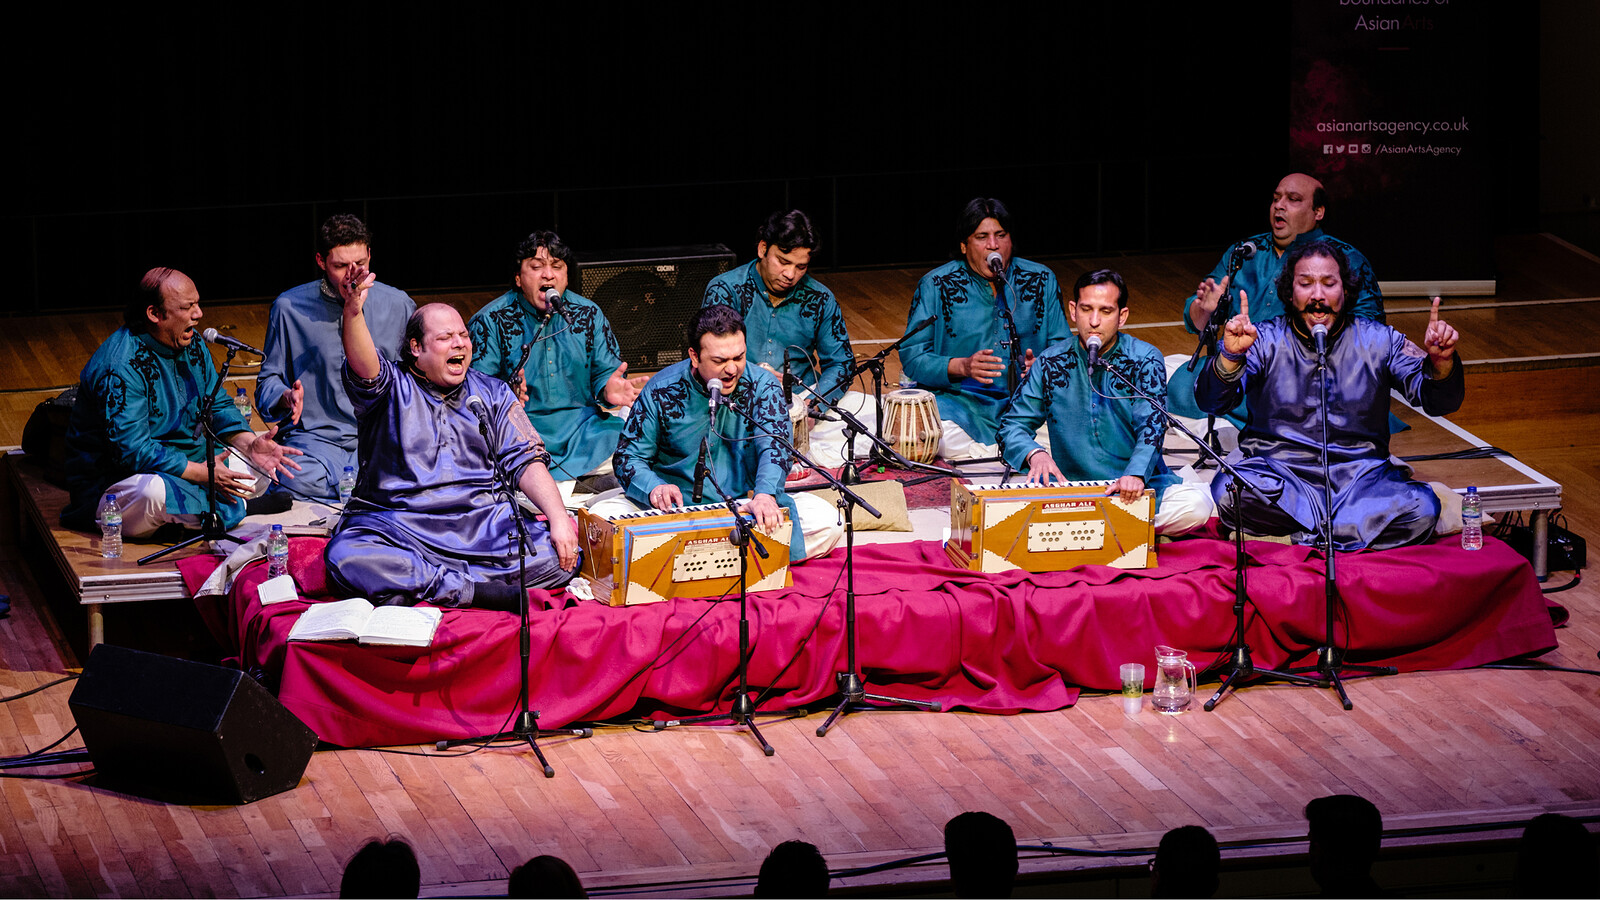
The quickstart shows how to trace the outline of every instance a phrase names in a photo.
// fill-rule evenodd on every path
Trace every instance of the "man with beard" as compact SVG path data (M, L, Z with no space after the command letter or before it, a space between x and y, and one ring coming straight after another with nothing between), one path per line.
M256 389L256 404L265 420L282 420L281 442L303 452L302 471L293 484L295 494L322 500L336 500L343 468L358 465L356 424L352 405L343 388L339 370L344 356L340 333L342 303L336 285L358 267L370 267L372 235L357 216L342 214L330 217L319 230L316 263L324 276L279 294L271 306ZM416 307L409 296L396 288L376 283L370 289L364 316L375 343L391 361L398 352L406 323ZM287 494L280 505L287 506Z
M545 442L552 476L565 483L588 475L598 480L611 473L611 460L624 420L607 409L632 405L649 376L628 377L610 323L596 304L568 290L571 249L552 231L534 231L517 248L514 288L488 304L468 322L474 345L472 368L508 382L524 402L525 412ZM525 365L518 367L525 347L528 354Z
M445 606L517 611L520 602L517 515L524 520L527 587L556 588L569 582L578 564L576 531L548 469L549 457L515 394L504 382L471 369L472 342L458 311L444 304L427 304L408 320L399 365L378 354L362 310L376 277L359 266L341 283L345 386L355 410L362 466L353 497L325 549L329 580L342 596L363 596L375 603L404 604L426 601ZM501 498L497 468L548 517L543 524Z
M1121 372L1148 394L1158 397L1164 389L1164 359L1155 347L1121 331L1129 316L1127 288L1121 274L1109 268L1080 275L1066 311L1078 337L1050 347L1039 357L1001 415L998 436L1001 452L1009 466L1028 473L1028 481L1043 484L1055 481L1113 481L1105 493L1133 503L1148 486L1156 492L1155 531L1162 534L1182 534L1205 524L1214 509L1206 484L1186 484L1168 468L1161 456L1162 417L1148 401L1132 396L1122 382L1108 373L1091 370L1087 363L1088 346L1097 341L1099 359ZM1035 438L1041 424L1047 425L1051 447L1045 449Z
M1322 398L1318 378L1327 378L1328 408L1327 450L1333 507L1331 531L1334 548L1341 552L1399 547L1429 539L1442 507L1429 486L1408 479L1409 471L1389 461L1389 397L1392 388L1433 416L1457 411L1464 397L1463 368L1455 349L1459 333L1439 318L1436 299L1421 349L1391 327L1353 314L1346 304L1352 273L1342 247L1328 240L1299 244L1287 253L1277 287L1278 296L1290 298L1290 312L1259 324L1252 320L1249 293L1241 293L1240 311L1225 324L1219 350L1202 369L1194 389L1199 408L1220 413L1248 398L1249 417L1240 437L1238 471L1283 509L1262 506L1249 491L1241 492L1238 519L1228 492L1229 476L1219 473L1212 486L1222 524L1265 535L1292 535L1296 543L1313 545L1328 510L1324 502ZM1319 374L1318 340L1326 344L1327 374Z
M1284 314L1288 298L1279 295L1275 287L1285 267L1285 255L1291 247L1321 239L1339 247L1348 261L1351 273L1349 310L1354 316L1385 322L1382 294L1367 258L1352 246L1325 234L1321 226L1327 211L1327 193L1321 181L1303 173L1286 174L1274 190L1269 206L1269 231L1234 243L1185 304L1184 325L1192 334L1204 333L1225 292L1231 287L1236 298L1242 291L1252 297L1251 318L1258 323ZM1174 372L1168 389L1171 412L1192 418L1204 415L1193 403L1194 373L1185 365ZM1226 274L1234 250L1248 243L1256 249L1231 280ZM1238 421L1242 421L1244 410L1228 410Z

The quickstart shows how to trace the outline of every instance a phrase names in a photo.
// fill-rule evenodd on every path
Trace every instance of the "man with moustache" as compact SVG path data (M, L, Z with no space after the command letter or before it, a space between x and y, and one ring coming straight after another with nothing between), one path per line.
M1201 370L1194 389L1199 408L1220 413L1248 398L1249 417L1240 436L1240 474L1283 508L1265 507L1248 492L1241 492L1240 522L1236 521L1227 473L1219 474L1212 486L1222 524L1257 534L1291 535L1297 544L1317 544L1317 530L1327 513L1321 457L1324 449L1317 341L1320 335L1326 347L1328 402L1327 450L1333 507L1331 531L1334 548L1340 552L1398 547L1428 540L1442 508L1429 486L1408 479L1409 470L1390 462L1388 420L1391 388L1432 416L1457 411L1464 397L1463 365L1455 351L1459 333L1439 318L1436 299L1421 349L1391 327L1354 314L1347 304L1350 264L1340 244L1324 240L1295 245L1286 255L1276 294L1290 299L1290 312L1258 324L1251 315L1254 299L1242 292L1239 313L1227 321L1218 352Z
M758 366L748 366L743 321L736 309L714 303L697 311L685 329L688 357L651 377L630 413L615 455L615 472L626 496L600 501L591 510L605 517L642 509L672 510L693 502L702 439L710 435L705 464L723 490L736 497L752 494L747 508L764 530L778 526L780 505L790 511L790 559L797 560L829 552L844 534L835 507L810 494L790 495L783 490L788 469L787 455L771 436L789 434L787 407L779 379ZM710 383L717 382L725 403L710 409ZM702 487L704 502L720 502L711 478ZM755 422L751 422L725 404L734 404Z
M357 267L370 267L372 236L366 225L355 215L341 214L330 217L319 230L315 261L323 276L282 293L272 302L256 389L256 404L265 420L281 421L280 442L303 451L302 470L293 484L295 494L322 500L336 500L344 467L358 467L356 425L353 409L343 387L340 370L344 354L340 333L342 302L335 285ZM393 360L398 352L406 323L416 307L407 293L377 282L370 289L363 315L381 353Z
M276 444L274 427L258 438L230 400L209 353L196 338L196 325L203 316L198 289L190 278L175 269L159 267L146 272L124 311L124 324L99 347L84 368L65 437L68 453L66 472L71 497L62 514L63 526L91 531L102 495L116 493L125 537L145 537L169 522L195 528L209 508L205 429L210 429L223 449L214 468L218 512L226 529L237 525L246 513L245 499L259 494L267 478L279 475L294 477L300 451ZM231 458L236 452L266 476L261 478ZM201 423L201 410L208 397L211 407L208 421Z
M908 319L908 330L932 316L935 323L911 336L899 351L904 372L936 397L943 428L941 455L948 459L994 456L998 416L1007 395L1007 368L1015 368L1019 380L1036 354L1071 335L1062 310L1062 295L1053 272L1045 266L1012 256L1011 217L1005 205L993 198L975 198L965 206L956 229L960 257L927 273L918 284ZM1021 359L1010 360L1008 315L1019 339ZM995 272L989 260L997 255L1001 272Z
M797 209L772 213L758 230L757 258L746 266L718 275L708 283L702 305L722 304L738 310L744 319L749 360L777 375L791 375L833 399L842 394L851 377L853 353L843 317L833 293L807 273L821 244L807 214Z
M1038 357L1000 417L998 435L1001 452L1009 466L1028 473L1029 482L1112 481L1105 493L1133 503L1147 487L1155 491L1154 529L1160 534L1182 534L1204 525L1214 510L1207 485L1184 483L1164 462L1160 451L1166 422L1148 401L1132 395L1120 380L1106 372L1089 369L1087 355L1090 342L1099 341L1098 359L1117 370L1148 394L1159 397L1164 389L1164 359L1155 347L1121 331L1129 316L1128 291L1122 276L1113 269L1102 269L1080 275L1066 313L1078 336L1051 347ZM1048 450L1035 439L1041 424L1047 425L1050 444Z
M1352 279L1348 285L1350 314L1383 323L1385 319L1383 301L1378 282L1366 257L1349 244L1326 235L1321 226L1327 211L1326 189L1320 181L1301 172L1285 175L1274 189L1269 206L1269 231L1236 242L1222 256L1217 265L1185 303L1184 326L1195 335L1205 331L1225 292L1231 287L1236 298L1241 291L1251 295L1251 318L1258 323L1284 314L1288 299L1279 295L1276 286L1285 267L1285 254L1294 246L1322 239L1338 246L1348 261ZM1196 374L1185 365L1174 371L1168 385L1170 411L1193 419L1205 415L1194 404L1193 384ZM1233 251L1247 242L1257 249L1230 280L1227 273ZM1224 410L1242 422L1244 410Z
M603 312L592 301L568 290L572 251L554 231L534 231L517 247L514 288L484 306L468 323L474 346L472 368L509 383L524 402L524 410L546 444L552 477L564 483L588 476L598 479L611 473L611 460L624 420L607 409L631 406L649 376L628 378L615 336ZM525 346L528 353L526 364L518 367Z
M514 515L524 517L527 587L554 588L568 583L579 564L576 531L548 469L549 457L515 394L504 382L471 369L472 343L460 314L446 304L427 304L408 320L398 365L377 352L362 309L376 277L360 266L338 285L343 305L344 383L355 409L362 466L354 494L326 548L328 575L337 592L383 604L412 604L424 600L438 605L516 611L520 605L518 535ZM498 467L548 519L541 523L501 498Z

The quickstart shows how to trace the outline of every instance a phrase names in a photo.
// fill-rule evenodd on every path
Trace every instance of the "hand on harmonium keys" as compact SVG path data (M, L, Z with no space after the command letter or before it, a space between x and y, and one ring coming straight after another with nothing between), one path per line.
M683 504L682 492L677 486L669 484L663 484L652 489L649 496L651 506L655 509L663 511L670 511L681 508Z

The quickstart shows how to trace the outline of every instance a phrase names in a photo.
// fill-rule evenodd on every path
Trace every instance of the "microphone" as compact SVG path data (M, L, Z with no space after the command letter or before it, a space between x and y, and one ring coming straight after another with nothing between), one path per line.
M907 338L920 332L931 325L938 320L939 315L932 315L907 330L904 336Z
M1092 372L1099 363L1102 344L1101 337L1097 334L1091 334L1085 341L1088 355L1087 362L1088 368Z
M553 288L547 288L544 294L544 298L549 305L553 309L564 319L569 327L573 327L573 321L564 301L563 303L561 293Z
M710 379L707 385L710 398L709 403L709 409L713 415L723 399L722 394L722 384L720 379Z
M994 279L1002 281L1005 277L1005 264L1003 259L997 251L991 251L987 258L987 263Z
M1247 240L1241 242L1235 246L1233 253L1236 258L1242 261L1251 259L1257 253L1260 248L1254 241Z
M479 421L480 431L487 442L489 438L489 428L490 418L489 411L485 403L477 394L468 397L465 402L466 407L475 414Z
M1312 326L1312 334L1316 343L1316 347L1319 357L1324 357L1326 354L1326 344L1328 332L1327 325L1318 323Z
M703 487L707 472L707 459L708 447L704 440L701 445L694 476L694 488L691 502L696 505L703 503Z
M217 344L234 350L250 353L257 356L265 356L263 352L235 338L221 334L216 328L206 328L201 333L202 339L209 343Z

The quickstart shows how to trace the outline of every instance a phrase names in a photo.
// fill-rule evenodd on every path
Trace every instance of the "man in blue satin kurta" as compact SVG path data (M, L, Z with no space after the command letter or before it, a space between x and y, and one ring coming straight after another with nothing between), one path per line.
M789 509L791 525L791 560L803 559L807 550L800 513L784 488L788 470L788 457L772 436L790 434L787 406L779 379L757 366L746 366L742 319L733 308L714 304L697 312L689 327L690 357L663 370L650 379L629 415L615 454L615 473L629 500L648 509L669 510L694 502L695 476L703 439L709 436L706 464L723 490L735 498L753 492L749 510L765 530L777 526L779 505ZM718 406L713 433L708 381L719 380L726 399L756 421L754 425L738 412ZM710 478L702 484L702 502L715 503L721 500Z
M1165 388L1163 355L1151 345L1120 331L1129 316L1128 291L1120 274L1108 268L1085 273L1076 282L1067 314L1078 336L1048 348L1035 362L1017 392L1011 396L1000 418L998 436L1001 453L1011 467L1027 473L1030 482L1071 481L1108 481L1106 495L1120 494L1124 502L1134 502L1146 488L1153 489L1156 503L1155 528L1161 534L1181 534L1205 524L1213 510L1205 485L1186 485L1165 465L1161 452L1165 421L1149 402L1132 394L1119 379L1107 372L1090 370L1086 359L1090 340L1102 349L1099 359L1132 381L1145 393L1159 397ZM1047 426L1051 446L1043 448L1035 437L1041 423Z
M1294 246L1321 239L1338 245L1348 260L1351 272L1349 313L1382 323L1386 320L1380 286L1366 257L1350 245L1326 235L1320 227L1327 210L1326 190L1319 180L1300 172L1285 176L1275 188L1269 206L1269 231L1235 243L1223 254L1217 265L1184 303L1184 326L1193 335L1205 331L1225 292L1231 292L1235 305L1241 292L1247 297L1252 321L1259 323L1286 313L1288 299L1279 296L1276 286L1284 267L1285 254ZM1196 374L1185 365L1174 372L1169 383L1169 406L1173 413L1195 419L1205 415L1194 404L1193 382ZM1231 279L1226 276L1235 250L1248 243L1255 249ZM1241 421L1245 411L1229 410ZM1237 312L1236 305L1225 314Z
M1013 256L1009 212L997 199L976 198L967 205L958 225L960 258L930 271L920 280L910 310L907 331L931 317L934 323L911 336L899 350L903 371L921 387L934 393L941 417L960 430L954 435L947 426L944 454L950 457L952 440L966 438L979 445L995 444L998 416L1006 396L1007 367L1016 369L1018 382L1035 355L1071 335L1063 312L1061 290L1051 269ZM1011 361L1005 312L1014 323L1023 358ZM996 280L988 259L997 253L1005 275L1003 281ZM999 303L996 285L1003 284L1005 305Z
M362 267L340 286L344 308L345 383L356 411L362 465L352 500L325 549L330 579L339 593L382 603L428 603L515 611L520 603L517 515L526 527L526 586L552 588L569 582L578 564L576 534L547 466L548 456L514 393L505 383L470 369L471 340L458 312L445 304L428 304L409 321L400 365L377 354L360 309L374 278ZM538 523L500 493L496 465L548 518Z
M789 374L837 399L851 381L853 354L844 319L832 292L807 273L820 242L808 217L801 210L773 213L758 230L757 258L747 265L716 276L708 283L702 305L722 304L738 310L744 318L748 360L778 375Z
M1403 546L1428 540L1440 512L1440 503L1429 486L1409 480L1407 470L1389 461L1389 396L1392 388L1431 415L1445 415L1458 409L1464 397L1463 367L1454 349L1459 334L1439 318L1437 299L1421 349L1390 327L1352 314L1344 307L1344 285L1350 269L1339 245L1324 241L1295 246L1287 256L1277 291L1290 298L1290 313L1258 324L1251 320L1248 299L1226 324L1217 355L1208 360L1195 384L1195 399L1202 410L1226 410L1248 397L1249 417L1240 437L1238 471L1283 509L1265 506L1248 491L1241 494L1243 528L1251 533L1289 535L1298 543L1314 544L1327 513L1323 486L1331 487L1333 547L1342 552ZM1328 439L1324 445L1316 334L1320 328L1326 332ZM1218 475L1212 486L1222 523L1234 525L1228 475ZM1321 461L1325 445L1330 476L1325 480Z
M329 218L319 230L316 262L324 277L283 292L272 303L263 349L264 354L256 384L256 406L267 420L281 420L279 441L303 451L302 468L292 485L295 494L329 501L337 498L339 481L345 466L358 467L356 425L353 408L344 388L341 373L344 354L340 332L342 304L334 285L357 266L370 266L371 233L358 217L342 213ZM397 358L407 320L416 308L405 292L381 283L373 285L364 311L379 353L392 360Z
M553 231L535 231L518 246L514 288L489 303L468 322L474 345L472 368L508 382L519 394L526 392L525 412L545 442L553 477L568 481L606 469L622 429L623 418L607 409L631 405L648 377L627 378L613 330L598 305L568 290L570 249ZM525 366L517 367L525 345L529 351Z
M200 423L201 405L209 398L212 406L209 424L220 450L236 449L270 477L299 467L285 458L299 453L281 448L272 439L274 429L258 439L228 397L210 355L196 336L196 324L203 315L194 281L175 269L157 268L147 272L124 312L124 324L95 351L83 371L65 437L68 454L66 470L70 499L61 516L64 526L92 530L101 496L112 487L118 495L126 536L142 538L168 522L194 526L208 509L206 442ZM228 468L225 460L215 465L218 513L225 528L236 526L246 513L244 499L256 492L254 475Z

